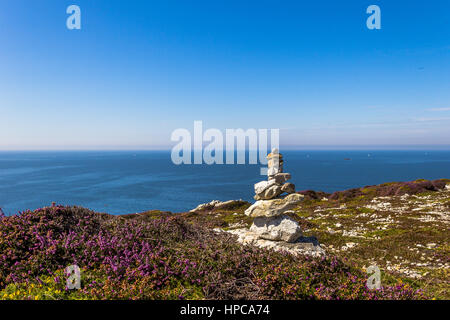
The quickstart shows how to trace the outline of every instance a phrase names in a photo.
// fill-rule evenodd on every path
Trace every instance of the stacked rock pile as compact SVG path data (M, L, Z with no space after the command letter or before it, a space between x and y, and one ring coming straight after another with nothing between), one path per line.
M255 200L266 200L273 199L279 196L284 193L290 194L295 193L295 185L287 182L292 176L288 173L283 173L283 161L282 156L277 149L273 149L271 153L267 156L268 162L268 180L261 181L254 186L256 195L254 196Z
M301 228L298 222L289 216L287 211L291 210L298 206L303 200L304 196L295 192L295 186L291 183L286 183L292 175L283 172L283 157L276 148L268 156L268 179L260 182L254 185L256 195L254 197L257 201L245 211L245 215L255 218L250 228L235 228L224 230L218 228L214 231L221 232L227 232L236 235L238 241L244 244L251 244L263 248L267 248L286 251L296 255L301 254L316 256L320 256L326 254L315 237L303 237ZM219 205L215 202L202 205L194 210L200 210L209 209L211 206L216 207ZM288 193L284 197L283 193Z
M260 239L279 241L284 241L290 243L295 242L303 235L299 223L284 213L297 206L305 196L295 193L295 184L285 182L291 178L290 173L283 173L283 158L277 149L273 149L271 153L267 156L268 162L268 180L259 182L254 186L256 194L254 198L258 201L246 210L244 214L255 218L250 229ZM283 198L281 196L284 192L290 194Z

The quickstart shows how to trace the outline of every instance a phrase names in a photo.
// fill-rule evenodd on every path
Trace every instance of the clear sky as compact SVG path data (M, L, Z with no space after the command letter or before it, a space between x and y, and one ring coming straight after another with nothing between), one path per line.
M0 149L138 149L171 148L170 133L177 128L193 129L193 120L202 120L205 128L280 128L282 147L334 146L450 145L450 1L379 1L336 1L244 1L208 1L22 0L0 0ZM81 9L82 30L68 30L66 7L76 3ZM381 30L368 30L366 7L376 3L381 9Z

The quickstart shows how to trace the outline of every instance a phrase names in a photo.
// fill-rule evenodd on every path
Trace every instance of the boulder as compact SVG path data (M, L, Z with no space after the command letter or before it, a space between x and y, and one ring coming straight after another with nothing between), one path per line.
M249 230L249 229L244 228L242 229L233 229L225 231L220 229L214 231L219 232L227 232L237 236L238 242L248 245L248 244L255 245L256 247L274 250L275 251L281 251L288 252L296 256L301 255L306 255L314 257L321 257L326 255L324 250L320 245L316 238L312 237L300 237L297 241L289 243L282 241L275 241L267 240L259 238L259 235Z
M222 202L218 200L214 200L210 202L198 205L195 209L190 210L190 212L211 211L217 209L226 210L230 210L243 205L248 204L248 202L247 201L239 200L231 200L223 202Z
M291 193L295 193L295 185L291 183L286 183L281 187L281 191L284 192L291 194Z
M302 236L301 228L298 222L288 216L284 215L273 217L259 217L255 218L250 230L251 231L257 234L260 239L276 241L294 242Z
M252 217L271 217L279 215L283 213L288 210L295 208L304 198L304 196L299 194L294 193L289 195L284 198L280 199L264 200L260 200L256 202L245 211L245 215Z
M282 188L281 186L277 185L273 185L267 189L263 192L255 196L255 200L267 200L272 199L278 196L283 193Z
M279 173L274 176L273 177L270 181L274 180L276 184L280 184L280 185L284 184L287 180L291 179L291 174L289 173Z
M215 205L219 203L222 203L218 200L214 200L208 203L204 203L199 205L194 209L190 210L190 212L194 212L210 210L214 209Z
M273 180L269 181L262 181L254 185L255 193L256 194L258 195L262 193L267 189L274 185L276 185L276 182Z

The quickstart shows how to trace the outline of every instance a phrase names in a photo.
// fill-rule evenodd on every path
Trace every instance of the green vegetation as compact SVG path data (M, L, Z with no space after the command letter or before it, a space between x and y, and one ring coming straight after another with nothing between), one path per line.
M411 187L418 192L410 195L384 195L386 188L395 193L402 188L398 183L381 185L381 191L374 187L362 194L355 190L325 200L323 192L318 195L308 191L307 199L291 214L301 225L305 236L315 236L326 251L326 257L318 258L299 256L239 244L234 236L228 233L214 231L215 228L226 229L249 227L252 219L243 214L250 204L242 203L235 207L177 214L155 210L133 215L115 216L93 212L83 208L54 206L26 212L10 217L0 217L0 299L420 299L424 298L449 299L449 266L448 205L450 201L450 191L444 188L424 194L422 189L434 184L420 180L421 188ZM70 290L66 287L67 275L63 272L68 265L78 265L81 269L81 290ZM366 287L367 269L371 265L379 266L382 273L382 290L370 290Z

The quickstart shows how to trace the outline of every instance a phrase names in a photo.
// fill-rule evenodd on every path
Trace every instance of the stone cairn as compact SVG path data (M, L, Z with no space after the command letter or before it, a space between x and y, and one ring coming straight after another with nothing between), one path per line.
M260 182L254 185L256 195L254 196L255 200L269 200L277 197L283 193L287 193L290 194L295 193L295 185L291 183L285 182L290 179L291 179L291 175L288 173L283 173L283 159L282 155L278 151L278 149L273 149L271 153L267 156L268 162L268 180Z
M277 149L273 149L271 153L267 156L268 162L268 180L262 181L254 185L256 195L254 197L257 201L245 211L246 215L255 218L250 230L257 238L262 239L276 241L283 241L289 243L293 243L303 236L299 223L285 214L285 213L298 205L305 196L295 193L295 185L287 182L292 176L288 173L283 173L283 158ZM280 196L285 193L289 194L284 197Z
M256 195L254 197L257 201L245 211L245 215L255 218L250 228L236 228L224 230L218 228L213 230L220 232L227 232L237 236L237 240L241 243L254 245L261 248L286 251L296 255L300 254L305 255L320 256L326 254L315 237L303 237L301 228L298 222L286 214L297 206L303 201L304 196L295 192L295 188L294 184L286 182L292 177L289 173L283 173L283 160L282 156L276 148L268 156L268 180L262 181L254 185ZM211 207L211 203L206 205Z

